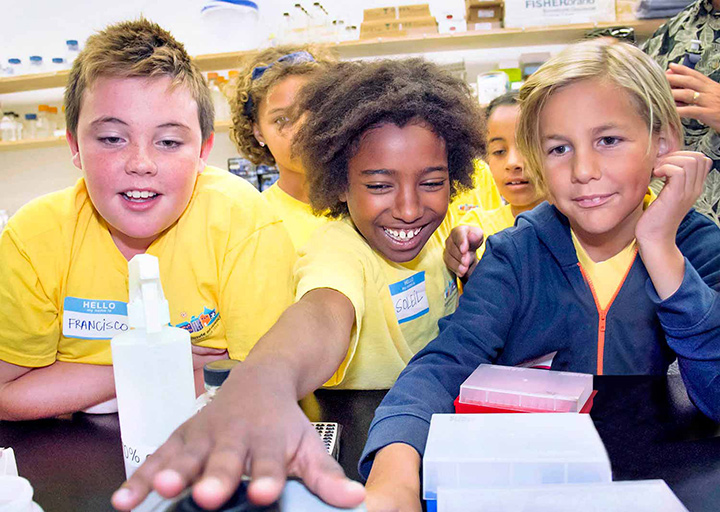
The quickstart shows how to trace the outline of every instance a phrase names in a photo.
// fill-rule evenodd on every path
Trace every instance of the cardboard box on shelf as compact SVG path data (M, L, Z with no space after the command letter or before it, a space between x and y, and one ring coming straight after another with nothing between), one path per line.
M465 32L469 29L465 20L455 20L451 19L449 20L440 20L438 23L438 33L442 34L446 34L459 33Z
M360 28L360 39L385 36L389 32L400 31L400 24L399 20L379 20L375 21L363 21Z
M368 21L361 23L360 39L368 39L380 37L399 37L405 35L433 34L438 32L436 19L431 16L414 18L388 20Z
M434 34L438 33L437 20L431 16L424 16L415 18L401 19L401 29L411 35L428 34Z
M472 23L468 22L467 27L468 31L483 31L501 29L502 27L502 23L498 21L494 22L488 22Z
M393 19L397 19L397 8L393 6L394 7L386 7L367 9L363 10L363 22L373 21Z
M429 4L416 4L414 5L404 5L398 7L398 17L402 19L403 18L430 17L431 15Z
M466 18L468 23L485 22L492 22L501 21L503 18L503 2L482 2L467 7L467 11Z
M517 28L535 26L545 26L552 25L603 22L612 22L616 21L615 0L505 0L505 6L504 27L509 28Z

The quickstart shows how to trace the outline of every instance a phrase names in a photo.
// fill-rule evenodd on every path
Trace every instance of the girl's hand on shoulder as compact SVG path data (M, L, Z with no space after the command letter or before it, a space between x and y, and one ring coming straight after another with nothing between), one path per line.
M479 227L466 225L454 227L446 241L443 256L446 266L460 278L467 279L472 273L478 261L476 254L477 249L481 246L484 239L483 231Z
M656 245L674 247L677 230L682 220L698 198L702 193L705 179L712 165L712 160L701 153L692 151L677 151L664 156L653 171L654 177L665 178L666 183L656 200L652 203L642 215L636 227L636 237L641 250L643 246Z

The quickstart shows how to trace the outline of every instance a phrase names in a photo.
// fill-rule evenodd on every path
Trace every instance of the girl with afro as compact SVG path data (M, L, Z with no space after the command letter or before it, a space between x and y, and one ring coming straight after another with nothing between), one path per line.
M318 75L301 92L296 117L301 120L293 149L305 169L311 208L337 219L318 228L300 253L296 269L296 301L257 344L245 360L232 371L217 398L173 434L168 441L126 482L124 492L140 498L154 486L163 496L173 496L197 479L192 497L203 508L217 508L234 492L248 463L252 480L247 491L252 502L268 505L278 497L288 473L300 476L311 491L335 506L355 506L365 497L361 484L347 480L338 464L327 454L317 434L296 401L324 384L343 389L381 389L390 387L412 356L438 334L437 320L455 311L458 294L455 277L443 264L443 244L456 217L447 209L455 192L471 187L475 159L484 154L483 115L467 86L429 62L414 60L341 63Z

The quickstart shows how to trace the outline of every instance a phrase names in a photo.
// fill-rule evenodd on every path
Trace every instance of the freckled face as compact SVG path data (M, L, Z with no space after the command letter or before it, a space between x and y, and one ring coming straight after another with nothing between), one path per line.
M84 94L80 111L76 138L68 135L75 165L83 171L90 197L96 209L108 223L114 239L129 239L145 241L147 245L178 219L189 203L197 177L204 167L212 145L212 137L203 144L198 114L198 107L189 90L183 87L171 88L171 78L100 78Z

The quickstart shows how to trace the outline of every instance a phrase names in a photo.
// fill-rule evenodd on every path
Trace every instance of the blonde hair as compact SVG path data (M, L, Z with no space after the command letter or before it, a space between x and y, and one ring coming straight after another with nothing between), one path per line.
M299 76L314 73L323 65L335 62L336 58L328 49L309 45L296 46L284 45L266 49L245 59L242 63L237 80L233 85L233 92L230 102L232 113L232 123L230 135L240 153L254 163L272 165L275 161L268 147L260 145L254 136L253 125L258 122L258 108L272 87L288 76ZM295 62L291 60L278 62L279 58L301 51L307 52L313 57L314 61ZM253 69L263 66L271 66L258 78L252 79Z
M183 46L170 33L151 21L142 18L137 20L117 23L88 38L85 46L73 63L65 91L66 125L71 134L75 137L84 92L100 77L132 78L137 77L157 78L169 76L172 80L172 87L183 86L187 87L198 105L198 114L203 142L209 138L214 128L214 110L209 90L201 72L193 62Z
M683 131L669 84L662 69L647 55L632 45L614 40L602 38L577 43L569 46L544 64L529 78L520 90L521 115L518 124L517 144L525 158L527 176L534 181L539 190L547 192L543 171L543 153L540 126L540 115L550 96L562 87L585 80L597 79L614 84L628 93L648 128L650 140L653 134L665 133L679 142Z

